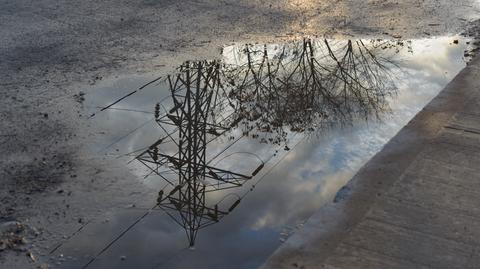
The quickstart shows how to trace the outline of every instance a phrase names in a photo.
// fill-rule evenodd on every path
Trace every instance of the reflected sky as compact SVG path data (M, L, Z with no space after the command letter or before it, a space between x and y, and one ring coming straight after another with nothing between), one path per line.
M348 124L336 126L311 135L289 134L287 141L290 150L285 150L283 145L268 145L253 139L243 139L223 155L239 151L254 152L263 160L269 160L257 179L250 181L240 188L210 195L208 199L218 201L225 197L224 203L231 204L236 197L227 195L232 192L244 197L238 207L219 222L199 231L194 249L190 248L184 230L161 210L155 211L141 221L86 268L257 268L283 242L326 202L332 199L339 188L347 182L363 164L367 161L445 86L465 65L463 54L466 47L465 40L455 36L408 41L409 46L392 55L399 67L393 69L393 77L397 90L396 94L386 98L391 111L369 121L356 119ZM89 113L97 113L91 120L102 132L101 138L88 146L91 151L127 162L141 149L145 149L162 135L154 119L153 108L158 101L164 99L165 108L169 106L169 89L161 80L147 86L140 92L117 104L111 109L98 113L99 109L153 79L152 77L127 77L107 82L86 91L84 106ZM80 268L103 249L108 243L145 212L140 209L127 209L108 213L108 221L87 226L83 232L73 238L55 253L73 257L61 263L60 268ZM142 164L134 161L129 164L134 174L148 186L156 190L165 186L165 182L156 176L143 177L149 173ZM248 170L259 162L254 158L234 156L231 160L221 162L222 167ZM223 48L223 62L230 63L237 59L232 51L240 51L243 45ZM219 146L229 142L226 137L212 144L212 155L221 150ZM156 197L144 197L154 204ZM282 44L269 44L273 48ZM460 40L459 44L452 43L456 39Z

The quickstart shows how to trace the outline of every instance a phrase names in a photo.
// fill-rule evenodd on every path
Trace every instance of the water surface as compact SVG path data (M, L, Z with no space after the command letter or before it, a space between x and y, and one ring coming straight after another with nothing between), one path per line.
M70 257L60 264L64 268L256 268L318 209L335 196L336 192L465 66L464 52L467 42L457 36L415 40L302 40L279 44L234 45L225 47L219 61L192 61L181 66L176 73L155 77L132 76L104 82L93 89L86 89L84 107L94 117L90 119L104 130L100 138L89 146L91 150L128 164L136 178L161 194L144 197L154 210L136 208L110 212L107 222L91 224L55 252Z

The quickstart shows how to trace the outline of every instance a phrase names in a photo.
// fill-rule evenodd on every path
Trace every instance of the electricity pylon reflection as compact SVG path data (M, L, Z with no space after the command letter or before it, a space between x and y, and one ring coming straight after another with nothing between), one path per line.
M196 236L199 229L217 222L231 210L220 209L218 204L208 205L206 199L206 193L242 186L244 182L251 179L259 170L257 169L250 175L243 174L213 166L208 165L206 158L207 145L217 137L234 127L238 120L233 120L229 117L220 121L215 117L216 109L220 106L222 89L219 73L221 64L215 62L188 62L181 67L178 75L168 77L173 106L165 115L160 116L158 104L156 108L156 122L167 132L166 136L160 139L153 144L144 152L136 158L158 175L168 180L173 188L166 196L161 190L157 201L159 207L163 209L178 223L183 226L188 236L190 246L194 245ZM160 145L165 143L173 143L178 151L175 152L162 152ZM164 167L178 175L175 182L165 177ZM239 201L233 204L238 205Z
M166 81L171 95L171 108L162 112L163 104L157 104L155 108L155 120L166 135L156 141L136 158L154 173L167 181L170 188L159 192L157 205L182 226L187 234L190 246L194 246L198 230L217 222L231 212L240 202L240 197L229 206L209 201L207 193L241 187L259 173L265 166L263 160L248 173L242 173L209 164L207 147L220 137L241 129L244 136L257 138L261 135L261 142L279 145L287 139L289 133L301 133L321 129L326 123L344 123L359 117L377 116L388 109L387 97L396 92L388 70L394 65L388 58L379 56L361 41L347 41L343 46L333 46L326 40L316 43L308 38L294 45L276 49L271 53L266 45L261 49L247 44L238 54L247 60L240 64L226 65L219 61L187 62L180 67L178 74L168 76ZM388 42L374 45L390 51L404 45Z

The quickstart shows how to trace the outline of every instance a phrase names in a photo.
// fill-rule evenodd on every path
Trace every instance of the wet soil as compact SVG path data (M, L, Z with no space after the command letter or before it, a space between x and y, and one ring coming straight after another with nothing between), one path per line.
M0 163L0 221L5 224L14 221L37 232L25 234L18 232L24 240L18 241L21 250L0 250L0 263L3 268L43 268L56 262L47 256L57 246L91 221L104 219L107 209L128 207L130 203L143 204L141 197L152 191L135 181L123 164L106 157L93 155L84 151L82 146L101 136L101 131L91 126L87 115L83 114L80 88L120 74L131 73L165 73L187 59L216 58L220 46L233 42L257 42L269 40L287 40L307 35L322 36L374 36L411 38L461 32L468 28L468 35L478 35L478 22L472 22L478 14L479 4L471 1L320 1L255 1L251 0L218 2L213 0L197 1L83 1L78 3L45 1L2 1L0 13L0 118L0 151L2 155Z

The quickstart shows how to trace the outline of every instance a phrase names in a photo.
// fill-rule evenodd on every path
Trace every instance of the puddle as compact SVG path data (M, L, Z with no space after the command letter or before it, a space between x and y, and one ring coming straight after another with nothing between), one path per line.
M367 161L445 86L465 65L464 52L467 48L466 40L458 36L407 41L385 40L304 40L281 44L255 45L233 45L224 48L220 61L189 62L179 67L178 73L163 77L128 77L105 82L86 92L83 103L93 123L104 129L101 138L90 146L92 151L125 161L140 181L159 192L158 196L146 197L153 210L137 208L121 210L112 213L108 221L88 226L54 253L63 255L60 268L254 268L265 262L268 256L326 202L332 200L336 193L356 172Z

